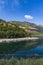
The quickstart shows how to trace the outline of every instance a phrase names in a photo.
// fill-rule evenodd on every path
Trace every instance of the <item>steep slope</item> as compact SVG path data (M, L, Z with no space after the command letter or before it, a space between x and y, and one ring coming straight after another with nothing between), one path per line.
M23 37L27 36L27 32L22 28L21 29L18 25L14 24L16 23L4 22L4 20L0 20L0 38L12 38L19 37Z
M17 21L11 21L9 22L14 23L18 25L18 26L27 30L28 30L32 31L30 30L38 32L43 33L43 26L34 24L35 23L32 23L24 21L25 22Z
M36 25L32 23L26 22L22 22L14 21L10 21L10 23L13 23L14 25L14 23L19 26L19 27L24 29L28 32L34 32L32 33L38 32L37 25Z
M15 21L11 21L7 22L1 19L0 20L0 38L13 38L17 37L15 38L21 37L34 36L38 36L39 35L40 36L41 35L42 37L43 33L43 25L42 27L35 24L29 22L25 22Z

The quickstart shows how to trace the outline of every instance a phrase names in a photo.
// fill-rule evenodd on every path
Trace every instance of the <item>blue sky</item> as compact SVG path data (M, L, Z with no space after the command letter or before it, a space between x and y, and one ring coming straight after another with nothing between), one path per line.
M13 20L20 21L26 21L38 24L42 24L43 26L43 0L0 0L0 19L3 19L7 21Z

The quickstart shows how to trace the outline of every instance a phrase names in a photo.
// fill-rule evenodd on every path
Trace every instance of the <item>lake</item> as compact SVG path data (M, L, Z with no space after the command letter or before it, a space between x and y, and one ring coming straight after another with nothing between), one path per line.
M13 51L15 50L15 52L10 53L6 55L0 55L0 58L11 58L11 57L18 57L19 59L20 57L28 58L28 57L43 57L43 38L40 38L36 40L22 41L21 42L13 43L11 45L12 46L11 48L13 48ZM9 50L10 51L9 49L5 51L8 51ZM5 47L5 49L3 49L4 50L7 48ZM10 47L10 46L9 46ZM13 47L14 47L14 48ZM12 49L11 50L12 50Z

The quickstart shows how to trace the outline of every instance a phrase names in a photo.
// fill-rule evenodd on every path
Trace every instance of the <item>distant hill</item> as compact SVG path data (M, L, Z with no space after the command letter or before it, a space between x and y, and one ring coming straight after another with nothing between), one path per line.
M13 38L17 37L15 38L21 37L34 36L43 35L43 26L40 26L29 22L25 22L24 20L24 22L16 21L7 21L7 22L4 20L0 19L0 38Z
M25 22L17 21L10 21L10 23L13 23L14 25L14 23L20 27L25 29L29 31L29 29L31 33L33 30L34 31L43 33L43 26L34 24L35 23L32 23L24 21ZM31 31L31 30L32 30L32 31Z

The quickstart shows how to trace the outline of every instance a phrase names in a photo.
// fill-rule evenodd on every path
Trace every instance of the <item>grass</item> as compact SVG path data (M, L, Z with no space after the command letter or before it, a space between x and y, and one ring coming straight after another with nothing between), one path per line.
M35 59L36 58L30 59L26 59L20 58L22 59L10 58L12 59L7 60L9 59L0 59L0 65L43 65L43 58Z
M32 41L24 41L16 43L12 42L8 43L10 42L6 42L0 43L0 54L11 53L15 51L13 50L17 51L16 50L22 49L21 50L30 48L31 46L31 48L34 47L39 46L37 45L43 44L43 38L42 40ZM10 59L0 59L0 65L43 65L43 58L36 58L38 59L34 58L29 58L23 59L25 58L18 59L13 57Z

